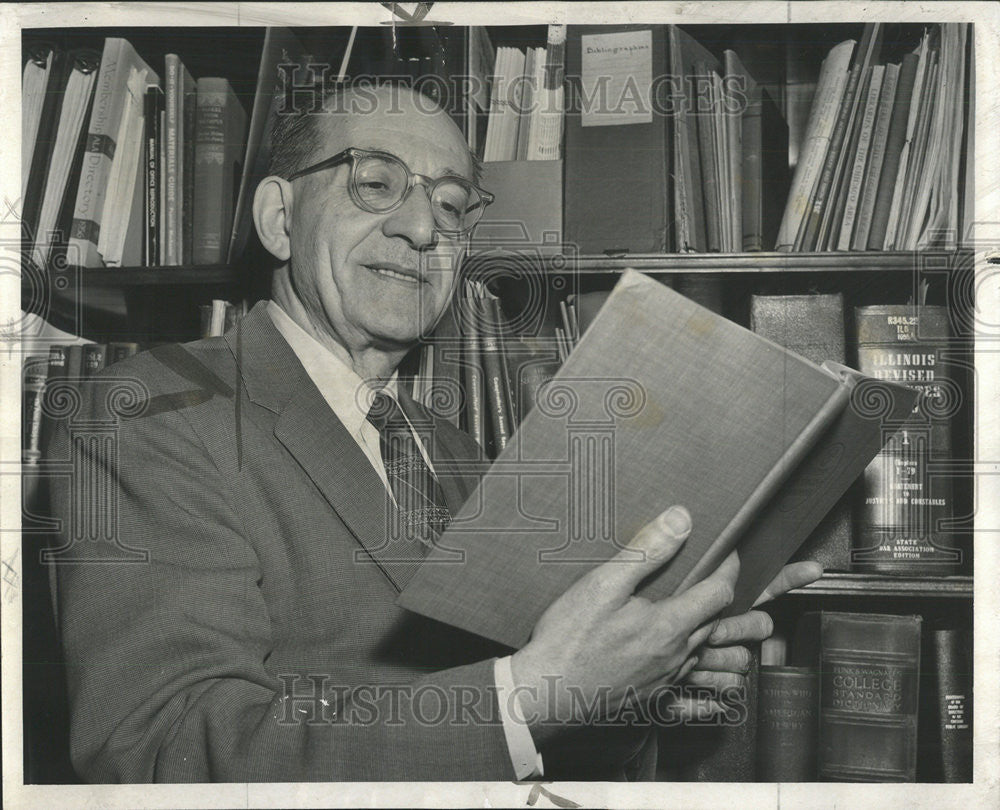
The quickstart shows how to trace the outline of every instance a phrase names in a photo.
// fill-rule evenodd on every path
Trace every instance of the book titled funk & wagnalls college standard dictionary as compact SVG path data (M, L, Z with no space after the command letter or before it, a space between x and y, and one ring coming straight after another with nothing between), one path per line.
M672 504L683 504L692 514L693 530L679 554L642 585L637 593L655 600L678 593L710 574L735 547L742 563L732 613L746 611L773 577L908 416L917 394L909 389L869 378L836 363L820 366L704 308L640 273L628 270L557 375L539 389L535 405L398 599L401 606L514 647L524 645L542 612L580 576L620 552L644 525Z

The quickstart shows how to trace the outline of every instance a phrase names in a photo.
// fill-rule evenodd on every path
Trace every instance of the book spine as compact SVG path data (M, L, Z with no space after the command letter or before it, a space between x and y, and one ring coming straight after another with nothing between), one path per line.
M854 40L848 40L834 47L824 62L821 71L805 137L778 235L777 250L790 250L794 247L801 223L809 210L810 203L827 151L849 74L846 66L855 45Z
M464 299L464 309L468 316L465 323L466 333L464 347L464 361L463 370L466 407L465 414L465 430L474 438L481 448L486 449L485 426L485 399L478 305L478 300L470 296Z
M758 715L756 779L762 782L810 782L816 780L816 746L818 733L819 677L815 670L806 667L762 666L759 673L758 692Z
M164 216L165 228L163 235L165 254L163 264L169 266L179 265L182 259L177 248L180 244L179 219L182 192L179 186L181 179L183 155L182 148L183 127L182 112L180 62L175 54L167 54L165 58L165 70L166 74L165 87L165 203Z
M106 366L106 354L107 346L100 344L88 344L83 346L82 357L82 377L89 377L95 376Z
M861 75L860 65L854 65L850 71L836 122L812 203L803 225L804 230L800 228L801 240L797 240L796 249L800 251L811 251L815 249L817 234L844 142L855 107L854 101L857 93L859 80Z
M732 550L753 519L771 499L791 473L806 457L823 433L847 405L850 398L850 388L842 383L832 392L827 400L802 431L789 445L783 456L761 480L745 502L676 589L677 594L709 575L719 565Z
M907 124L918 64L918 55L910 53L904 56L901 66L886 145L886 153L879 179L872 216L872 220L867 245L869 250L882 250L884 246L895 184L907 131Z
M73 263L88 267L101 267L102 263L97 247L108 179L115 151L115 138L124 101L124 82L118 78L128 74L128 64L123 63L125 40L117 38L108 38L105 43L96 88L72 222L69 241L70 249L77 252Z
M873 67L866 100L861 121L860 132L851 173L844 181L848 183L843 217L837 244L837 250L849 250L853 234L854 224L867 162L884 73L884 66L878 65Z
M48 358L43 356L26 357L23 368L22 435L22 463L26 465L37 465L42 457L42 427L44 392L47 374Z
M935 671L935 705L939 734L941 777L947 783L970 783L973 779L973 738L972 734L973 698L972 639L968 631L957 629L932 630L931 641Z
M742 120L742 250L749 252L764 250L763 227L763 206L762 193L764 186L762 171L762 148L763 104L760 88L755 86L749 96Z
M197 265L223 262L224 196L232 192L225 182L226 98L225 87L220 87L216 81L200 80L197 98L197 106L195 156L195 171L199 179L194 194L195 220L193 226L193 262Z
M195 215L194 197L201 180L195 173L195 121L197 113L197 95L189 75L185 73L185 83L183 103L183 165L181 185L182 202L181 217L182 263L188 264L193 262L193 243ZM222 262L220 246L218 262Z
M814 363L821 364L827 360L845 364L846 358L843 296L839 293L831 295L752 296L750 322L752 331L799 354ZM852 494L848 492L823 519L795 554L795 560L813 560L821 563L826 570L849 571L853 544Z
M498 301L492 297L483 300L483 329L481 335L481 346L485 388L492 432L495 455L499 455L506 447L513 433L511 405L509 399L510 388L504 355Z
M920 616L898 616L823 612L820 622L820 712L818 752L818 776L820 781L897 782L916 781L916 746L921 620Z
M106 364L110 366L139 352L139 344L134 342L112 342L107 345Z
M954 574L961 555L954 547L954 536L945 526L954 513L951 476L933 468L951 456L951 415L954 410L956 386L947 356L949 321L946 307L917 307L901 305L864 307L856 309L858 368L865 375L917 389L921 395L912 416L869 465L864 474L864 499L860 514L852 567L855 571L917 576Z
M144 104L144 220L145 224L144 245L144 265L150 266L159 264L159 233L160 169L160 149L161 133L159 128L162 106L162 92L159 87L154 85L147 89Z
M886 147L899 74L899 65L886 65L875 128L873 132L870 159L865 172L864 188L858 213L854 236L852 240L851 249L857 251L863 251L867 249L879 182L885 157Z
M697 63L694 79L697 88L695 113L701 171L701 184L705 207L707 246L708 252L718 252L722 250L722 214L719 203L720 197L720 187L719 166L715 144L714 109L712 87L712 74L704 63Z

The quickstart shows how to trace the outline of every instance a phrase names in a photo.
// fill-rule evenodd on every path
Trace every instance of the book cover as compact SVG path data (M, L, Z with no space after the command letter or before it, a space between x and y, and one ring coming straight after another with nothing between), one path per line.
M816 363L828 361L846 363L844 295L838 293L822 295L790 295L774 296L752 295L751 300L750 329L755 332ZM813 560L822 564L825 570L849 571L853 545L852 492L842 497L805 541L793 557L797 560Z
M54 43L26 38L23 43L23 52L26 57L22 73L22 118L21 141L22 197L26 192L38 131L47 96L47 89L54 74L53 67L56 63L57 47Z
M683 504L691 511L695 529L678 556L638 591L653 600L678 592L709 574L735 546L745 550L733 611L745 610L881 446L880 419L848 407L852 382L843 371L827 371L708 311L652 279L628 270L559 373L542 391L536 405L427 559L436 563L462 558L463 565L423 564L400 598L399 605L515 647L524 643L541 612L579 576L620 551L636 532L670 504ZM842 422L850 429L830 447L817 446L824 433ZM900 389L906 410L913 406L906 389ZM802 478L792 474L802 462ZM896 389L883 386L892 400ZM509 573L500 581L496 569Z
M722 205L722 169L716 144L718 137L715 112L718 107L712 91L714 74L705 62L699 60L695 65L694 81L699 90L694 113L696 124L701 172L700 182L703 196L706 228L706 248L708 252L720 252L723 248L723 235L725 223Z
M223 263L233 223L233 210L237 179L244 154L243 146L246 129L246 116L228 81L223 78L210 77L199 79L197 85L197 110L194 151L195 156L193 180L194 184L193 263L197 265Z
M566 91L564 182L564 239L584 253L622 252L639 253L661 253L671 251L669 220L669 161L666 149L668 117L658 110L651 110L649 102L623 102L623 108L632 113L621 117L611 114L618 106L618 96L632 86L640 98L650 98L653 76L661 73L667 61L663 26L569 26L566 45ZM599 60L617 45L601 43L620 42L623 36L635 56L603 65ZM616 97L608 100L594 89L603 78L609 77L608 94ZM585 48L591 49L587 59L588 69L584 71Z
M110 37L105 40L92 111L89 119L86 151L83 162L79 185L76 191L72 233L69 244L78 254L82 266L99 267L104 264L98 248L112 166L119 146L117 142L130 97L128 85L133 71L145 71L147 84L158 84L159 78L125 38ZM112 209L111 217L121 214Z
M797 656L812 656L817 648L820 688L819 731L817 751L819 781L883 782L913 782L916 776L918 693L920 674L921 616L912 616L824 612L806 615L798 628Z
M816 750L818 734L819 694L819 677L816 670L808 667L765 665L760 667L758 679L758 708L756 780L762 782L811 782L816 780Z
M864 471L864 498L860 511L852 568L862 572L917 576L954 574L961 559L954 534L947 525L954 515L952 476L946 468L951 455L951 421L961 401L948 356L949 316L945 307L897 305L857 307L856 314L858 369L873 377L910 387L918 392L917 406L899 431Z
M183 141L181 197L181 264L193 264L194 227L197 215L194 202L195 190L201 184L195 173L195 125L198 108L198 99L197 84L186 70L183 75L184 79L183 92Z

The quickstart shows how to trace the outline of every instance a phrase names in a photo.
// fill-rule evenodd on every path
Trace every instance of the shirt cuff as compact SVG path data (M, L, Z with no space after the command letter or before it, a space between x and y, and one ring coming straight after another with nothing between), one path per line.
M511 657L507 656L494 661L494 676L500 714L510 757L517 781L538 778L544 775L542 756L536 748L521 707L520 698L516 693L511 666Z

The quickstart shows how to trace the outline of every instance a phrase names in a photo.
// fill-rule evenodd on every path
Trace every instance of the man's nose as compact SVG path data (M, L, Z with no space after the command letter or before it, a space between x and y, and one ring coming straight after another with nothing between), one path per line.
M404 238L414 250L432 247L437 243L437 237L431 204L427 190L423 185L415 185L398 208L390 213L384 221L382 229L386 236Z

